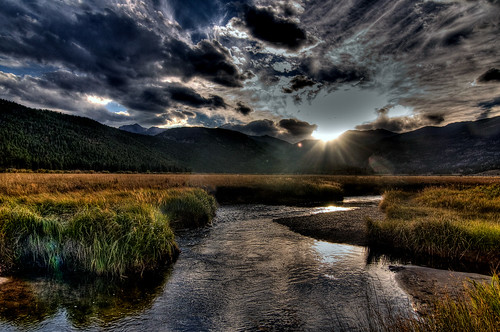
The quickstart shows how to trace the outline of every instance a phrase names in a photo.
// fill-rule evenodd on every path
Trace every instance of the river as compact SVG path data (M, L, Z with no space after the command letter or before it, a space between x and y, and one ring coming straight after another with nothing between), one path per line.
M254 205L220 206L212 226L192 231L181 231L178 235L178 242L182 252L172 268L141 281L125 280L114 282L104 279L91 279L77 278L73 280L38 277L0 279L0 331L246 331L250 330L295 331L369 330L370 324L377 325L380 318L385 317L388 311L411 315L410 300L397 284L388 267L389 262L383 258L373 261L368 259L368 249L364 247L324 242L300 235L271 220L277 218L314 214L346 208L319 208ZM350 208L356 205L354 200L349 203Z

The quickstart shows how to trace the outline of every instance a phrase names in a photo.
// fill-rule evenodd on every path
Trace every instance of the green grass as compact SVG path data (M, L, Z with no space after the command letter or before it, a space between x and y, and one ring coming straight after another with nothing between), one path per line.
M373 245L403 250L415 254L434 256L452 260L488 264L494 269L500 267L500 184L469 187L462 187L428 188L416 193L411 193L399 191L389 191L385 193L381 206L387 215L384 221L368 221L369 236Z
M208 223L215 214L215 200L201 189L186 188L163 190L103 191L91 193L44 194L27 196L0 196L0 262L3 267L11 270L37 268L56 272L65 270L90 272L99 275L122 275L153 270L175 259L178 249L170 223L175 222L185 227L196 227Z

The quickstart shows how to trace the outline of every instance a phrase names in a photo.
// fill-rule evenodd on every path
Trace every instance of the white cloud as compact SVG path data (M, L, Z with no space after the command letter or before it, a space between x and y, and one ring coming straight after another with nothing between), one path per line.
M102 105L106 105L112 101L111 99L106 98L95 95L87 95L87 98L86 98L90 103L95 104Z

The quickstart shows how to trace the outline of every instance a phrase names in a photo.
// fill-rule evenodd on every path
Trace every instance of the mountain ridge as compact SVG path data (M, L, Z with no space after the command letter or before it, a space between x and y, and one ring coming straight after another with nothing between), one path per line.
M124 125L119 127L118 129L129 132L139 134L153 136L157 135L168 129L153 126L149 128L142 127L142 126L136 123L135 124L129 125Z

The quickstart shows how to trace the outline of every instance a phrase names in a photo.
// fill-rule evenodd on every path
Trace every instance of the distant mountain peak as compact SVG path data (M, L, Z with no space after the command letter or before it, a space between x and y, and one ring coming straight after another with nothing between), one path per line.
M142 126L137 123L133 124L120 126L119 129L122 130L133 133L145 135L154 136L159 134L166 130L166 129L153 126L154 127L146 128Z

